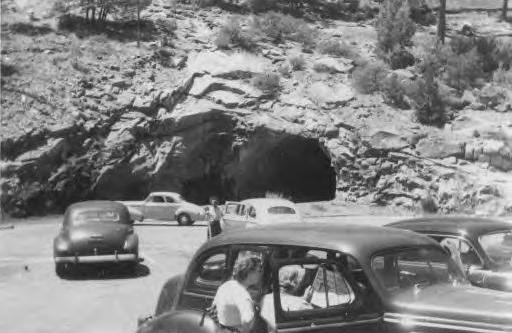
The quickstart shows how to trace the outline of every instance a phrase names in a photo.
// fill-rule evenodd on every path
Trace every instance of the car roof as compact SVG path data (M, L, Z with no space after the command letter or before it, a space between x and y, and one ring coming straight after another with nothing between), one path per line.
M291 201L286 199L278 198L253 198L251 199L247 199L240 202L243 204L248 204L253 206L257 209L262 209L264 210L272 206L282 206L291 207L295 208L295 204Z
M85 210L93 208L98 209L110 209L114 208L119 209L126 209L126 206L121 203L115 201L101 200L91 200L87 201L84 201L71 204L67 209L70 210Z
M175 192L151 192L150 195L154 195L167 196L171 196L175 197L176 196L180 196L180 194Z
M339 251L353 256L361 262L369 260L370 256L376 252L386 249L398 247L435 246L439 246L438 243L425 236L410 231L366 225L356 225L333 223L324 223L306 222L247 229L222 233L205 244L203 250L221 245L242 244L279 245L312 247Z
M499 230L503 230L512 229L512 224L504 221L486 218L465 216L430 216L428 217L416 218L399 221L385 225L386 226L411 230L418 232L436 232L463 235L461 234L473 235L477 236Z

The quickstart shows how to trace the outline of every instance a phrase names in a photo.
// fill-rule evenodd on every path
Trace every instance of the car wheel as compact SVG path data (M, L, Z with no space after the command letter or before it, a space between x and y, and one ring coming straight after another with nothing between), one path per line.
M177 220L179 224L179 225L184 226L191 225L193 222L191 218L188 214L184 213L182 213L178 215Z
M62 263L56 263L55 266L55 270L56 274L60 277L63 276L68 272L68 268L66 264Z

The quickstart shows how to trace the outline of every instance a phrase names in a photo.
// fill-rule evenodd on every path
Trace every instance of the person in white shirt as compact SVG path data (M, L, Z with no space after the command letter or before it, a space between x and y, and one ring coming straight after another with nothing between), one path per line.
M214 237L214 236L218 235L221 231L222 230L221 221L223 217L223 213L220 207L219 207L217 199L212 198L210 202L212 207L208 207L207 213L207 217L209 221L209 229L208 238Z
M248 290L250 286L258 284L261 279L262 263L259 257L247 257L238 261L235 265L233 271L233 278L222 284L218 289L213 302L213 306L216 310L217 319L220 327L220 332L228 332L249 333L256 318L255 305Z

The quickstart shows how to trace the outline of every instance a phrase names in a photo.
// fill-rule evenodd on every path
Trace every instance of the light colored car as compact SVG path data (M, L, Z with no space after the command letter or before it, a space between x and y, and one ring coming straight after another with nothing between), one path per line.
M302 222L302 218L295 204L289 200L277 198L256 198L244 200L240 202L233 202L229 201L225 203L224 212L223 223L222 227L224 231L248 228L267 225L293 223Z
M196 221L204 218L204 209L199 206L184 200L179 193L172 192L151 192L144 201L119 201L128 207L130 213L134 212L142 215L144 220L151 219L172 221L176 220L181 225L191 225Z

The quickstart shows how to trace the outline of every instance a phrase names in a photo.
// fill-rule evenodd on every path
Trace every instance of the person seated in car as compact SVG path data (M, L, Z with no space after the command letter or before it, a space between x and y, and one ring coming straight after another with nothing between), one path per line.
M287 266L283 266L279 271L279 284L280 300L281 306L284 311L295 311L313 309L313 306L305 301L300 295L296 295L297 288L305 276L306 270L299 265L289 265ZM276 332L274 297L272 292L263 296L261 303L261 308L260 315L267 324L269 332Z

